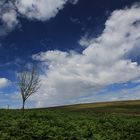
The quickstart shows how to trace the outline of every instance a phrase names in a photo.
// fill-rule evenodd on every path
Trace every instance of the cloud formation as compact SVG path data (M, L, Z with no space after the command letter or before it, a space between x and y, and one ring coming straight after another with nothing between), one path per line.
M129 55L135 48L140 49L140 6L138 5L131 6L133 7L114 11L108 19L105 24L105 28L102 33L98 38L84 37L79 41L86 46L85 50L80 54L75 52L71 52L53 51L42 52L33 56L33 59L41 61L41 65L44 72L40 77L42 80L42 87L38 95L34 96L34 100L38 101L38 106L63 104L65 102L76 100L82 97L85 97L95 93L100 89L111 84L121 83L125 83L133 80L140 77L140 67L136 61L132 61ZM37 97L41 96L42 98Z
M1 89L8 86L10 83L10 81L8 79L4 78L0 78L0 89Z
M17 7L15 7L13 2L11 1L6 2L6 0L1 0L0 3L0 36L3 36L10 32L17 26L19 22L17 18L17 13L15 9Z
M29 19L29 20L33 20L46 21L56 16L60 10L64 8L64 5L68 3L69 2L73 4L75 4L79 1L77 0L13 0L9 1L5 0L1 0L0 3L0 23L1 21L0 28L0 36L1 36L5 35L13 30L14 30L15 27L20 24L19 17L23 17Z
M39 20L44 21L48 20L53 17L55 17L59 10L61 10L63 7L65 3L66 5L67 0L16 0L16 7L18 8L18 12L22 15L26 17L26 18Z

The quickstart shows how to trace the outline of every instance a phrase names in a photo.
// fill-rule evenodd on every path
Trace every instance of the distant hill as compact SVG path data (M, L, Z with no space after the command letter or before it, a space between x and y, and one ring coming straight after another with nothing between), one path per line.
M73 111L91 111L101 113L126 113L131 114L140 115L140 100L135 100L131 101L118 101L108 102L92 103L79 104L71 105L61 106L47 108L50 110L56 110Z

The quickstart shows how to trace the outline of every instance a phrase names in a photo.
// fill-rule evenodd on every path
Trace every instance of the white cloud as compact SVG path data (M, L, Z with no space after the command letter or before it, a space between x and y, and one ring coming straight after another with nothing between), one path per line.
M15 9L15 7L13 3L13 1L5 3L5 0L2 0L0 3L0 20L2 23L0 26L0 36L6 35L7 33L12 31L18 24L19 22L17 18L17 13Z
M138 78L133 81L132 82L137 84L140 83L140 78Z
M9 11L11 12L7 12L2 15L2 20L6 25L4 26L6 26L10 29L11 29L18 24L17 16L15 11L13 10Z
M0 3L0 20L2 23L2 25L0 25L0 36L6 35L7 33L12 31L20 22L18 17L20 17L20 16L31 20L35 20L46 21L54 17L58 14L59 11L63 9L65 4L68 4L66 3L70 1L69 0L10 0L12 1L1 0ZM75 1L71 1L74 5L75 4L79 1L77 0L73 0Z
M41 61L42 69L45 73L40 76L42 80L42 87L40 90L40 94L34 96L34 100L38 101L38 105L44 106L45 105L54 105L75 100L81 97L87 96L92 93L94 93L100 89L108 85L116 83L124 83L135 79L140 76L140 67L136 62L132 62L130 58L128 60L128 54L135 49L136 45L140 49L139 43L140 43L140 6L132 6L134 7L114 11L108 19L105 24L105 28L102 33L98 38L88 39L84 39L87 45L85 49L82 54L78 54L74 52L50 51L40 53L33 56L33 59ZM41 95L41 98L37 97Z
M55 17L58 12L63 8L64 4L66 4L67 0L16 0L16 6L18 9L19 13L26 17L30 19L35 19L43 21L48 20L53 17Z
M8 79L4 78L0 78L0 89L6 87L10 84L10 81Z

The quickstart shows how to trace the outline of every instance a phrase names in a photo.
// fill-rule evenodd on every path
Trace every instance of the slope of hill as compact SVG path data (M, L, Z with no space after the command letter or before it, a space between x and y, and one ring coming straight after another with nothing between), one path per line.
M26 109L24 113L20 110L0 110L0 140L59 140L140 140L140 101L122 101L120 102L107 102L101 103L85 104L81 104L65 106L49 108L39 109Z
M129 101L119 101L107 102L91 103L79 104L63 106L60 106L48 108L48 109L55 110L73 111L89 111L101 113L126 113L131 114L140 115L140 100L131 100Z

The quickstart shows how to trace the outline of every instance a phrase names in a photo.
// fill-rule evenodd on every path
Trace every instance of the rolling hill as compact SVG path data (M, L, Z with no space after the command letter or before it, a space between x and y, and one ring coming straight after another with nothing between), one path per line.
M47 109L52 110L56 110L73 111L91 111L101 113L125 113L129 114L140 115L140 100L131 100L127 101L118 101L106 102L92 103L78 104L72 105L60 106L47 108Z
M23 114L22 110L16 110L4 109L0 110L0 140L59 140L139 140L140 136L140 100L135 101L120 101L114 102L92 103L63 106L47 108L33 109L26 109Z

